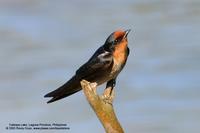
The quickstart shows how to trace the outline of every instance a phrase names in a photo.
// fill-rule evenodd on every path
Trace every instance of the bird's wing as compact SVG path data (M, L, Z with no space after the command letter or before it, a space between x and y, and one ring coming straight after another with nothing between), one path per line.
M81 78L83 79L88 76L94 74L96 72L100 71L105 70L110 66L113 61L112 54L110 52L106 51L105 51L101 46L89 60L88 62L87 62L83 65L76 71L76 75L77 75Z
M90 58L88 62L87 62L76 71L76 75L73 77L67 82L63 85L57 89L45 95L45 97L54 97L47 103L50 103L56 101L72 94L80 90L80 79L84 79L84 78L88 79L86 78L92 75L95 76L96 76L95 73L96 72L100 71L105 70L109 67L112 62L112 57L111 53L110 53L106 51L101 47L100 47L91 58Z

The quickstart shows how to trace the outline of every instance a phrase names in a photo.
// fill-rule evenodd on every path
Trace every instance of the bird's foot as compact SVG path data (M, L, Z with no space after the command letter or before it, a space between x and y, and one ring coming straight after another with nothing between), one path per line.
M104 97L101 99L105 102L104 103L112 105L113 100L109 97Z
M109 87L105 89L103 94L102 97L102 98L104 102L112 105L114 97L114 89L111 87Z

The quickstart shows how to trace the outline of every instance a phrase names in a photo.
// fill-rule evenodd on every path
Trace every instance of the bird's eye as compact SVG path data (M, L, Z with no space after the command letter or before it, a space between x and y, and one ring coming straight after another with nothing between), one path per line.
M122 40L121 36L120 38L115 39L113 43L116 45L117 44Z
M115 41L114 39L114 44L117 44L118 42L117 38Z

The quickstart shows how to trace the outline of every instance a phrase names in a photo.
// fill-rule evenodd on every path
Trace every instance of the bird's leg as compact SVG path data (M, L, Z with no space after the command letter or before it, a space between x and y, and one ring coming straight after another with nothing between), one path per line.
M103 95L102 99L107 103L112 104L114 97L114 89L116 81L116 79L111 79L113 80L108 81L105 89Z

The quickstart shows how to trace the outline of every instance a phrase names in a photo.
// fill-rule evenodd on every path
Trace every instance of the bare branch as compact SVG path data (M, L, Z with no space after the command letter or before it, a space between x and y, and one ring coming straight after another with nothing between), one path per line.
M122 133L124 132L115 114L112 103L113 103L114 95L114 89L110 87L105 89L105 90L102 96L99 96L96 91L97 84L95 83L91 83L85 80L82 80L81 83L82 88L87 99L90 105L93 109L97 116L101 122L104 128L107 133Z

